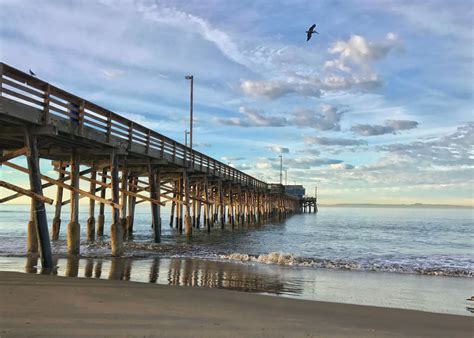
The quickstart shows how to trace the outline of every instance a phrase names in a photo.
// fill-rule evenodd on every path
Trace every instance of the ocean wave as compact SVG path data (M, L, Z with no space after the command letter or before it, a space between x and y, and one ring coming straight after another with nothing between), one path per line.
M437 276L473 277L474 271L469 269L453 266L433 266L413 265L390 262L363 262L310 258L299 257L291 253L271 252L271 253L259 255L253 255L238 253L233 253L225 255L220 255L220 259L244 262L248 262L289 266L311 267L318 268L346 270L363 271L394 272L399 273L408 273Z

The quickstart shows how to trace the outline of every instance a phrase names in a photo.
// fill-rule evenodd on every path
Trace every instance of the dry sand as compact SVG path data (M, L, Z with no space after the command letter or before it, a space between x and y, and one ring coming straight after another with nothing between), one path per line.
M179 287L121 281L70 278L8 272L0 272L0 337L30 336L59 337L79 336L102 337L106 336L121 337L473 337L474 317L439 314L415 311L300 300L215 289Z

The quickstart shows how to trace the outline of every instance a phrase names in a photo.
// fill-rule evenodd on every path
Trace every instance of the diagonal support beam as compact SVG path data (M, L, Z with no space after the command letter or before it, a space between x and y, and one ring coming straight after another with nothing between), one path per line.
M72 191L76 192L81 195L84 195L95 200L108 205L112 206L113 208L120 209L120 204L102 198L91 194L88 192L64 183L62 181L56 180L44 175L40 175L41 179L59 186ZM29 173L29 170L25 168L10 162L5 162L4 165L20 171L25 173Z
M42 201L43 202L52 205L53 203L55 201L42 195L40 195L31 191L12 184L8 183L4 181L0 180L0 186L16 192L22 195L25 195L31 198Z
M0 200L0 204L18 198L22 196L22 194L18 193L16 193L1 199ZM45 189L55 185L54 183L44 183L46 184L42 184L42 189ZM80 172L80 175L84 175L89 173L91 170L90 168ZM64 179L60 181L64 181L63 182L70 180L70 176L69 175L65 175ZM32 190L27 190L30 191Z
M8 153L2 156L0 156L0 164L22 155L26 155L30 152L29 151L27 147L23 147Z

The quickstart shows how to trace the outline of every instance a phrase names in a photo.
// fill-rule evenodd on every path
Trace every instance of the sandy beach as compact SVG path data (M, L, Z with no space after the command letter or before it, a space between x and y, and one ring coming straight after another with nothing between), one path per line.
M50 336L181 337L471 337L474 329L474 317L439 314L416 311L300 300L215 289L179 287L121 281L70 278L9 272L0 272L0 337L31 336Z

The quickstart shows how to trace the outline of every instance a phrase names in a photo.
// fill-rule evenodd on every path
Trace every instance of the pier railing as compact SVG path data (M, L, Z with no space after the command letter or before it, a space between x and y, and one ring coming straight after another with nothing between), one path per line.
M42 112L42 124L49 125L51 117L65 119L76 128L80 135L85 126L105 135L107 142L112 135L127 144L129 150L132 144L137 144L143 146L145 150L143 155L147 155L151 149L160 153L162 159L164 154L168 155L174 163L180 163L205 173L260 189L267 189L267 184L245 173L184 145L155 131L123 117L113 112L21 71L6 64L0 62L0 96L37 109Z

